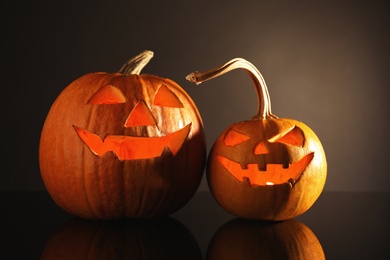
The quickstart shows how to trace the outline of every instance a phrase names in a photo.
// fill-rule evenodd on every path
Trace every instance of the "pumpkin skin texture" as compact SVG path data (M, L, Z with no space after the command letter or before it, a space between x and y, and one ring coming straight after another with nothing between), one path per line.
M189 259L193 260L202 259L202 254L196 241L187 228L180 222L172 218L166 217L162 218L146 219L134 219L111 221L93 221L76 218L70 219L51 235L44 248L41 259L105 259Z
M293 119L280 118L271 113L269 94L263 78L256 68L245 59L234 59L218 68L204 72L194 72L186 78L191 81L198 83L216 77L236 68L243 68L248 72L254 81L259 103L258 113L251 119L233 124L226 129L215 142L209 154L206 171L208 184L212 194L221 207L231 214L241 218L257 220L284 220L293 218L306 212L315 202L321 194L326 181L327 169L326 156L320 141L312 129L303 123Z
M278 222L273 222L253 221L236 218L222 225L216 232L212 238L207 251L207 255L206 259L210 260L219 259L231 260L240 259L284 259L309 260L314 259L318 260L325 259L325 255L319 240L313 232L304 224L294 219Z
M206 159L206 147L202 120L194 103L186 92L177 84L171 80L147 74L137 74L150 59L153 53L147 50L129 61L130 70L121 69L122 73L90 73L79 78L66 87L57 98L49 111L42 130L39 151L39 159L42 178L49 193L55 202L66 211L79 217L91 219L145 218L171 214L184 206L197 190L202 177ZM140 66L138 60L142 61Z
M300 215L309 209L320 194L324 185L325 179L321 174L325 173L323 161L325 156L322 146L318 145L318 139L312 130L302 123L294 120L277 118L265 120L251 120L238 123L224 131L214 144L210 152L207 167L207 180L212 193L220 205L229 212L237 216L248 219L275 220L284 220ZM302 147L276 141L271 143L269 139L296 127L302 130L305 139ZM247 133L251 138L234 146L225 145L224 137L232 129L238 130L242 133ZM264 143L267 150L260 154L254 154L255 148ZM241 172L235 178L233 173ZM254 176L250 177L250 170Z

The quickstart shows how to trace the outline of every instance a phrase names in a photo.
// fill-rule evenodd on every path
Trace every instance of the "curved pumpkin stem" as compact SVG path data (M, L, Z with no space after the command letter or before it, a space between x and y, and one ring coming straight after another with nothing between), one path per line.
M254 83L257 95L258 101L258 113L252 118L257 119L277 118L277 116L273 115L271 111L271 103L269 93L265 81L263 77L256 67L251 63L244 59L240 58L235 58L224 64L220 66L213 69L202 72L195 71L188 75L186 79L197 84L199 84L203 82L214 78L222 75L230 71L238 68L246 70Z
M128 76L132 74L137 74L138 76L141 72L141 71L148 63L152 58L154 54L153 51L148 50L144 50L144 51L137 55L132 58L125 63L119 71L119 73L124 74L122 75Z

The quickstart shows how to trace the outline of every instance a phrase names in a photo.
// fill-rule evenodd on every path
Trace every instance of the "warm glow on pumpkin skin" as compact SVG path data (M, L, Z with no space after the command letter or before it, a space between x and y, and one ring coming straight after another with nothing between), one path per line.
M266 84L263 77L254 65L244 59L236 58L216 68L203 72L193 72L185 78L190 81L199 84L203 82L222 75L234 69L244 69L253 80L258 100L258 109L256 114L252 119L232 124L218 137L209 153L206 172L208 184L211 192L218 203L227 211L241 218L261 220L284 220L296 217L309 209L320 195L325 184L327 170L326 157L320 141L314 132L303 123L292 119L278 117L271 112L271 102Z
M320 195L325 184L326 171L325 156L323 149L313 131L302 123L294 120L280 119L268 119L263 133L255 126L259 124L257 120L250 120L238 123L232 126L241 132L245 129L247 134L253 137L245 142L234 147L225 146L224 135L231 127L225 130L215 142L209 154L206 171L208 184L213 195L221 206L226 210L236 216L248 219L275 220L283 220L292 218L302 214L310 208ZM290 176L285 178L280 182L274 181L276 185L269 185L251 180L248 175L239 176L240 172L254 162L257 162L255 174L266 173L259 170L258 165L277 164L281 172L277 172L276 176L282 176L286 170L282 167L288 163L291 170L291 164L298 162L304 158L308 161L307 166L303 168L301 172L297 172L297 179L290 180ZM268 144L269 153L258 155L254 154L253 150L262 138L259 136L266 136L268 141L279 132L285 132L284 128L292 128L288 125L296 125L306 134L305 142L302 147L298 147L277 142ZM239 172L235 172L236 177L218 160L219 155L240 164ZM271 181L266 174L263 181Z
M305 141L304 134L300 128L294 125L284 121L277 132L270 132L270 125L264 120L253 120L235 124L223 134L223 144L220 146L226 146L225 150L231 149L233 152L225 157L223 153L216 155L216 160L238 180L247 182L251 185L271 185L287 183L294 185L315 154L313 152L305 154L298 151L303 147ZM289 155L288 149L296 149L295 153L301 154L302 158L294 158L294 161ZM246 154L240 151L248 151Z
M266 169L259 169L259 166L256 164L247 164L246 169L242 169L240 163L235 162L228 159L222 156L217 155L217 159L225 169L231 173L237 180L242 181L246 178L248 183L252 186L255 185L271 185L287 183L288 181L292 186L299 178L301 174L310 162L314 155L312 152L303 158L299 161L292 164L287 169L283 168L283 164L266 164Z
M91 150L95 154L100 157L104 155L107 152L114 152L120 160L126 160L147 159L157 157L162 155L165 147L168 147L174 156L177 154L189 132L191 127L191 123L185 127L171 134L160 137L137 137L131 136L107 135L103 140L97 135L79 127L75 127L76 132Z
M191 123L189 124L173 133L170 133L164 136L160 134L155 137L150 136L146 137L130 136L108 134L102 139L96 134L77 126L73 126L81 139L89 148L93 153L100 157L107 152L112 152L121 160L128 160L147 159L161 156L167 146L175 157L190 131ZM122 104L128 101L122 92L116 87L111 84L108 84L97 91L86 104L96 105L107 105ZM132 127L149 126L156 125L156 121L153 116L150 110L144 101L140 100L133 108L123 126L128 128ZM158 89L154 99L154 105L161 106L166 106L172 108L183 108L183 105L175 94L162 84Z
M86 74L72 82L61 92L51 107L42 130L39 151L39 160L42 178L48 191L56 203L71 214L84 218L93 219L143 218L148 218L170 214L184 206L197 190L202 178L206 156L206 145L202 119L196 106L188 94L176 83L171 80L148 74L137 74L140 70L139 63L133 60L121 69L121 73L107 73L103 72ZM136 150L137 156L130 160L130 149L124 145L126 151L122 161L112 150L118 150L104 144L104 148L95 148L96 144L103 144L103 140L111 142L121 140L141 148ZM99 156L90 149L77 132L92 137L95 141L94 149L108 150ZM150 53L145 52L139 62L146 64ZM146 120L141 117L143 113L148 114ZM167 106L160 101L166 98ZM150 148L157 145L159 149ZM139 145L136 140L142 140ZM172 106L180 103L179 107ZM131 114L135 108L135 114Z

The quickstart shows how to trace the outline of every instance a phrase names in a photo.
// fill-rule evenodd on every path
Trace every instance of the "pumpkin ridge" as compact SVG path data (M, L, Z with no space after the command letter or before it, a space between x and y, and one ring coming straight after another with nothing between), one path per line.
M87 161L89 160L84 159L83 161L82 159L83 165L82 170L81 172L83 181L83 185L84 193L86 204L90 211L94 216L94 217L98 217L98 216L94 209L92 205L91 198L89 197L89 193L87 189L87 178L86 169L88 169L87 165ZM83 146L82 151L82 157L84 157L86 156L85 147L86 146Z
M85 144L82 148L82 153L81 157L84 158L82 161L81 175L83 180L82 185L84 192L83 191L85 198L85 203L90 211L94 217L98 216L94 209L93 210L92 201L89 195L89 193L87 187L87 182L88 177L86 173L88 168L88 156L86 152L86 149ZM95 107L97 106L92 105L91 109L91 113L88 114L88 118L86 119L86 123L87 127L89 127L91 123L95 113ZM104 77L105 76L101 77L104 78Z
M278 117L271 112L271 102L268 90L263 77L254 65L241 58L235 58L218 67L202 72L195 71L188 75L185 79L198 84L222 75L234 69L244 69L249 75L254 83L258 101L257 114L249 120L239 122L231 125L218 137L208 155L206 172L208 185L214 198L225 210L241 218L264 220L284 220L295 217L303 213L313 205L323 190L326 178L326 160L323 148L318 138L310 128L296 120ZM233 128L238 132L243 131L249 138L233 134L229 132ZM262 124L257 124L260 119Z
M207 151L205 138L202 120L192 99L179 85L158 76L150 74L139 74L151 57L152 52L147 51L132 59L120 69L120 73L89 73L76 79L62 91L52 105L42 128L39 150L39 160L41 175L48 192L55 202L66 211L79 217L89 219L150 218L156 216L167 215L187 203L198 187L205 168ZM147 105L138 111L141 117L147 112L146 106L151 112L156 124L152 120L146 121L150 125L142 126L125 125L134 105L141 100ZM166 96L162 96L159 104L152 104L158 88L162 83L173 93L171 102L165 103ZM106 148L123 152L125 160L121 160L112 152L102 153ZM98 157L84 141L90 135L92 148L103 155ZM98 91L109 84L119 89L124 97L117 98L118 90L109 88ZM100 146L101 139L111 143L120 142L120 144ZM170 107L176 104L175 95L183 106L179 107ZM139 156L132 160L131 153ZM156 145L163 151L152 149ZM88 103L97 92L95 99ZM139 121L145 125L145 120Z
M127 205L127 197L125 193L126 187L127 187L127 183L124 170L124 162L120 163L120 172L122 172L121 177L121 186L120 184L121 190L119 191L118 189L119 196L121 201L120 204L123 205ZM122 210L120 214L122 217L126 216L126 207L122 207L121 206Z
M146 201L147 194L145 186L145 185L150 181L145 178L143 178L142 189L141 187L142 191L140 193L139 191L140 197L138 205L138 209L136 211L135 217L145 217L143 216L142 215L142 210L146 207L144 207L146 203L145 201ZM146 176L148 176L147 174Z

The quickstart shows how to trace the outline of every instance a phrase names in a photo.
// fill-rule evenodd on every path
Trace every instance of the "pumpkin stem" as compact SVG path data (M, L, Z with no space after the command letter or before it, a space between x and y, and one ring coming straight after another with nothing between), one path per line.
M271 111L271 103L269 93L265 81L263 77L256 67L251 63L244 59L240 58L235 58L220 66L213 69L202 72L195 71L185 77L188 81L196 83L197 85L203 82L214 78L222 75L230 71L238 68L243 69L247 72L253 81L255 86L256 91L258 100L258 113L252 118L257 119L277 118L277 116L273 115Z
M146 66L153 56L154 55L153 51L148 50L144 50L144 51L137 55L133 57L125 63L119 71L119 73L124 74L122 75L128 76L132 74L136 74L138 75L140 74L142 69Z

